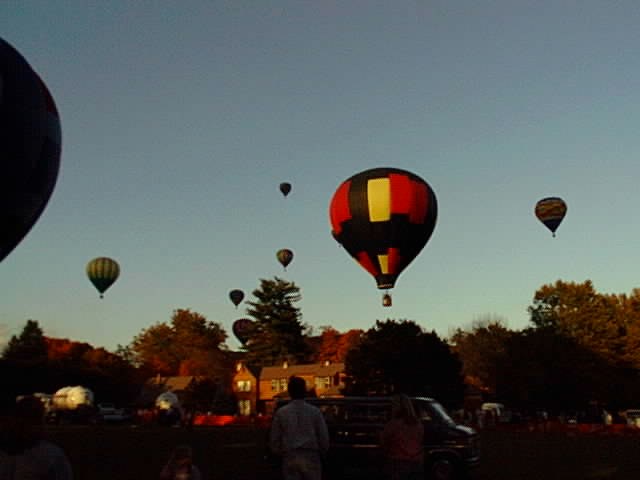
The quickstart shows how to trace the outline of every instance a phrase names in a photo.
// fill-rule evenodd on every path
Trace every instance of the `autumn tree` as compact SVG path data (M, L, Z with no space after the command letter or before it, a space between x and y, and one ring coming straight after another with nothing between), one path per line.
M462 366L456 355L452 353L447 343L440 339L435 332L426 332L413 321L405 320L376 321L375 326L364 333L358 346L349 351L346 360L347 387L346 394L388 394L399 392L408 394L433 396L447 406L457 406L461 404L463 393Z
M261 279L259 288L251 292L257 300L248 302L247 314L254 319L253 334L245 346L247 353L247 363L258 367L274 365L286 361L297 363L308 361L310 354L310 350L304 336L308 329L301 321L302 315L300 310L295 304L301 300L300 288L293 283L274 276L273 280Z
M173 312L170 323L158 323L144 330L135 337L130 347L136 362L155 373L163 375L201 375L221 378L228 374L228 365L225 341L227 336L222 326L218 323L209 321L202 315L187 309L178 309Z
M463 371L466 381L490 393L496 393L496 376L499 365L506 361L505 356L506 343L512 333L504 324L501 318L488 316L475 321L469 331L458 327L449 340L453 351L457 354L463 365Z
M531 322L537 328L546 328L573 339L579 344L612 363L624 366L640 367L640 356L635 348L640 344L640 295L637 290L629 297L622 295L607 295L596 292L591 281L587 279L584 283L566 282L558 280L555 284L543 286L535 292L533 303L529 308Z
M345 362L348 351L357 346L364 332L359 329L352 329L344 333L342 333L330 326L322 326L321 331L320 338L313 357L316 362L328 361L333 362Z

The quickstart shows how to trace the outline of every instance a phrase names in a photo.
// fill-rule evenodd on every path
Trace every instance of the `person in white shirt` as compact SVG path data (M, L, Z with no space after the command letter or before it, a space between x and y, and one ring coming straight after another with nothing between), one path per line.
M305 380L299 377L293 376L289 379L288 391L292 401L275 412L273 419L269 439L271 451L283 457L283 474L284 480L321 480L322 474L322 458L329 448L329 438L327 426L323 416L318 408L304 401L306 390Z

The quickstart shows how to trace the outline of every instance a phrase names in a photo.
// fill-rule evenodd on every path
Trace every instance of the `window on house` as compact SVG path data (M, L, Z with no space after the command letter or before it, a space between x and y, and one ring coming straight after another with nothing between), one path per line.
M281 378L279 387L280 387L279 391L286 391L287 389L287 378Z
M331 385L331 378L328 376L324 377L315 377L315 388L318 389L328 389Z
M247 416L251 414L251 404L249 400L240 400L238 403L238 413L243 416Z
M277 379L272 379L271 382L271 391L274 392L278 392L279 390L279 380Z
M251 391L251 381L249 380L238 380L237 383L237 391L240 392L247 392Z

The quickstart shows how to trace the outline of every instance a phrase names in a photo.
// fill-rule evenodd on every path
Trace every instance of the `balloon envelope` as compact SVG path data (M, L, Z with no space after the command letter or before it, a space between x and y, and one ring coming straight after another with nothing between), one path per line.
M555 237L555 232L566 215L567 209L566 203L560 197L549 197L539 200L535 207L535 215L552 233Z
M276 254L278 260L283 266L285 268L290 264L293 258L293 253L291 250L287 249L280 249Z
M86 268L87 274L91 282L100 293L100 297L102 298L105 291L116 281L119 276L120 270L118 263L113 259L106 257L97 257L89 262Z
M282 183L281 183L279 187L282 194L286 197L290 192L292 187L290 183L284 182Z
M22 241L37 221L47 204L55 186L59 169L61 146L61 132L59 115L52 97L46 86L21 55L5 41L0 38L0 171L0 262Z
M250 337L253 331L254 323L253 321L247 318L242 318L237 320L233 323L232 328L234 334L242 344L246 343Z
M437 215L437 202L433 190L422 178L410 172L394 168L377 168L364 171L349 178L339 186L330 202L329 213L333 236L361 266L375 278L378 288L384 289L393 288L398 276L420 252L428 241L435 227Z
M241 303L244 298L244 294L242 290L236 289L230 291L229 296L229 297L232 302L236 307Z

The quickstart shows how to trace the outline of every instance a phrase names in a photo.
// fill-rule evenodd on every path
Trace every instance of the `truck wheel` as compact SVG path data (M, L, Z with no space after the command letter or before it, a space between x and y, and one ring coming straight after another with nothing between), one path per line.
M456 469L454 463L450 460L446 458L439 458L431 462L429 466L429 473L428 478L432 480L453 480L456 476Z

